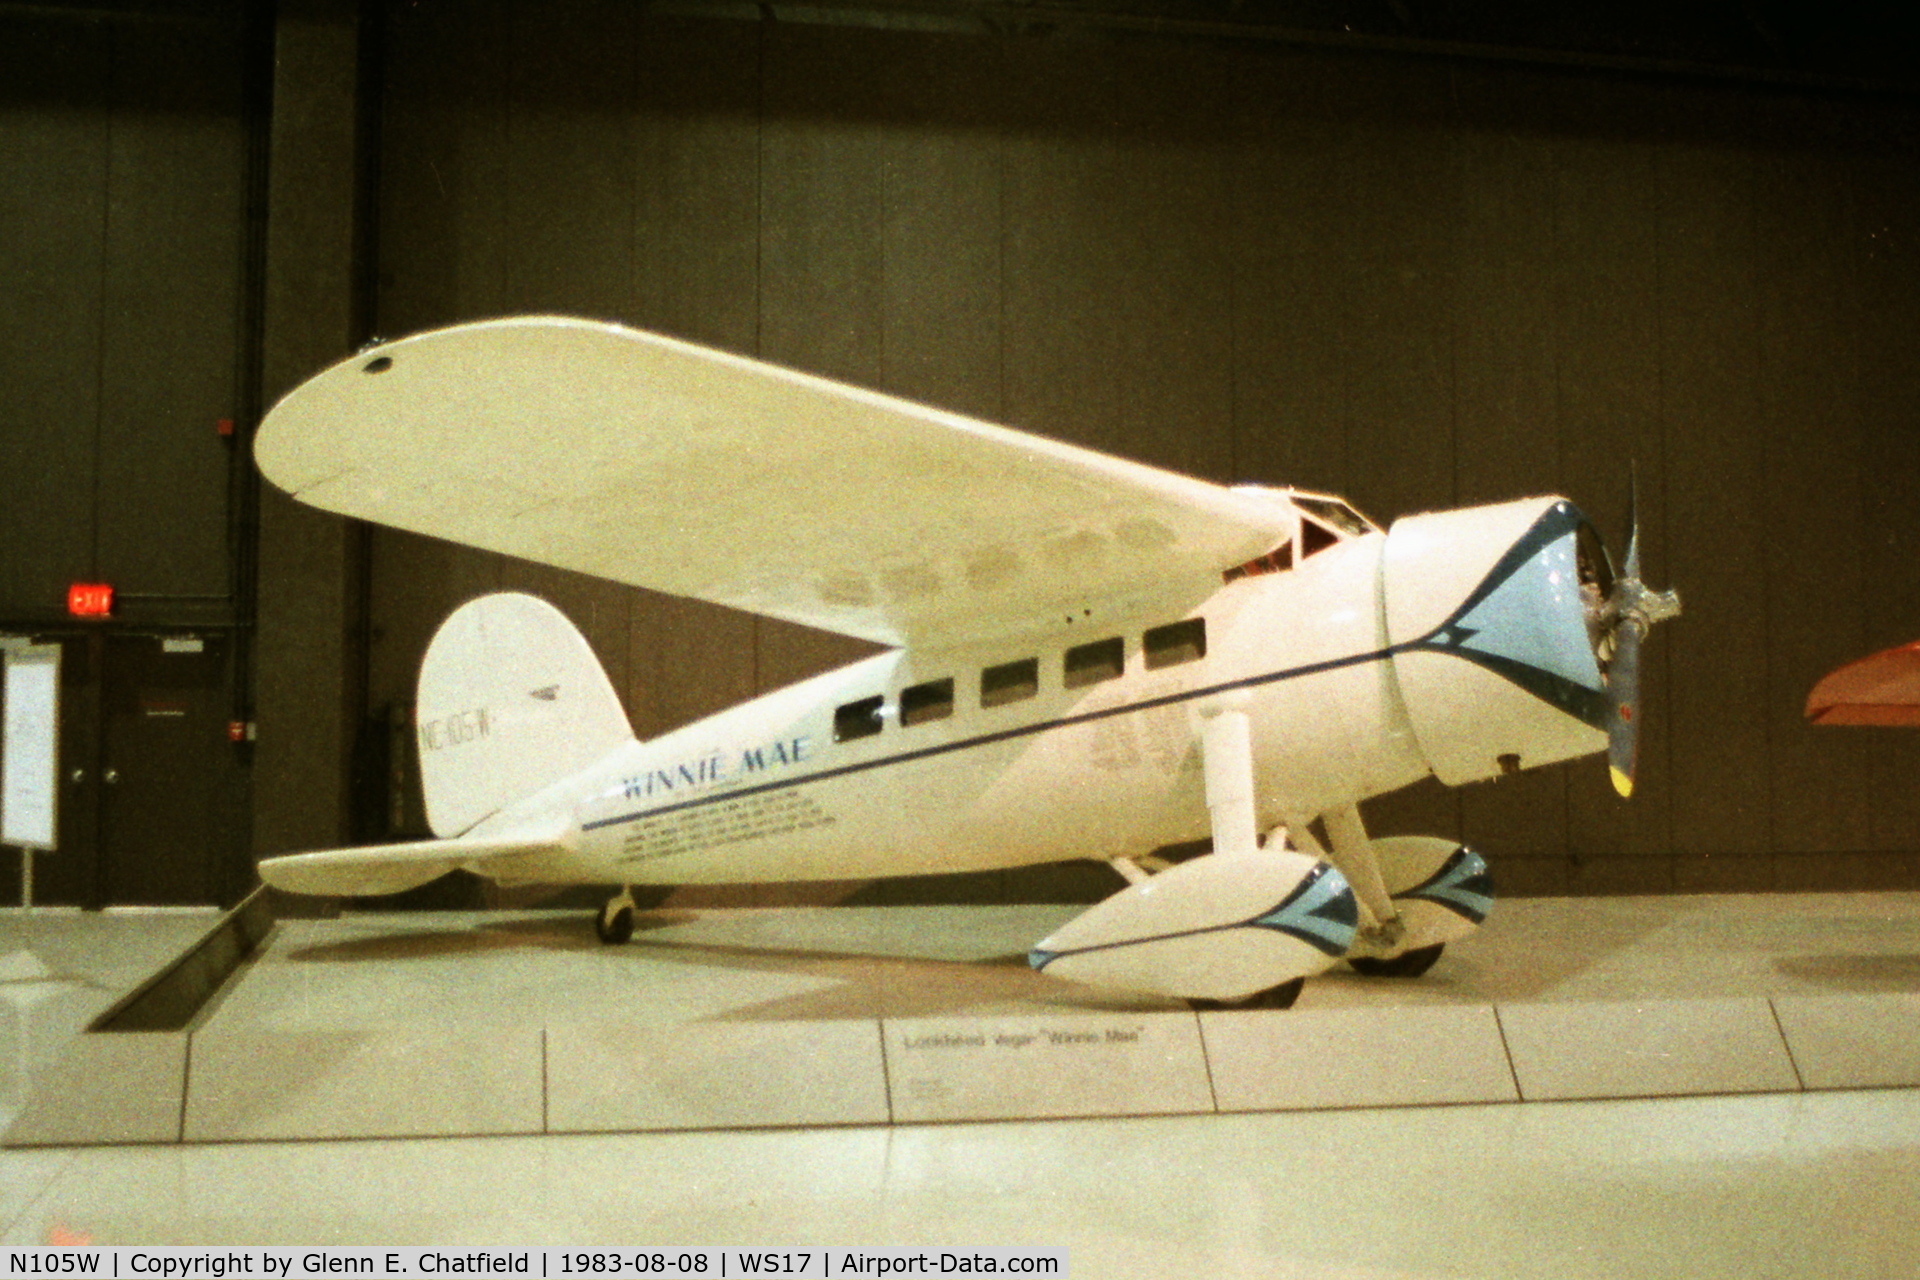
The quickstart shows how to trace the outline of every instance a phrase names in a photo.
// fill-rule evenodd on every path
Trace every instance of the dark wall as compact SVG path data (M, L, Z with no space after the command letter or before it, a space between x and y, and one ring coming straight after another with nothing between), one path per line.
M1890 730L1808 730L1798 708L1814 678L1845 659L1920 635L1920 357L1920 113L1911 100L1608 71L1153 37L964 36L651 17L626 0L283 4L281 39L328 55L274 62L236 2L161 0L122 11L14 8L0 22L0 628L52 627L70 580L106 578L130 599L124 628L236 625L234 709L246 703L247 485L213 426L351 346L371 313L383 334L528 309L605 315L1227 481L1271 481L1340 491L1378 517L1549 489L1571 494L1620 542L1628 460L1638 461L1649 576L1684 591L1688 614L1653 640L1641 795L1617 802L1594 761L1456 793L1422 787L1372 806L1378 829L1459 832L1488 849L1508 889L1528 892L1920 886L1920 738ZM395 534L282 524L282 552L264 579L267 692L262 741L321 744L285 757L254 823L273 850L347 838L352 741L384 742L383 716L410 701L419 654L444 612L473 593L513 585L549 594L585 628L647 736L860 652L845 640ZM245 86L278 67L279 250L260 249L262 122ZM315 729L343 701L369 725ZM371 66L385 92L353 92Z
M233 446L215 427L244 408L242 334L245 293L247 157L243 24L232 6L111 23L10 12L0 18L0 301L0 595L0 619L17 622L62 618L69 582L109 580L124 597L165 597L128 605L148 621L228 620L216 606L230 595Z
M631 4L407 6L390 16L381 185L379 329L389 335L495 313L549 310L618 318L1221 480L1289 483L1341 492L1377 517L1551 490L1571 494L1621 546L1629 462L1639 464L1643 549L1652 580L1681 587L1688 613L1652 642L1640 795L1617 802L1596 760L1456 793L1426 787L1373 806L1380 829L1458 832L1491 851L1509 888L1529 892L1721 890L1920 884L1920 738L1804 727L1799 704L1816 676L1851 656L1920 635L1920 360L1920 192L1915 113L1906 103L1579 70L1158 40L998 38L647 18ZM790 628L382 531L374 537L371 703L406 702L425 640L447 608L479 590L518 585L556 597L604 656L643 736L846 657L850 646Z
M245 749L229 743L229 720L245 717L245 571L251 467L239 435L222 435L222 419L243 428L257 396L248 350L254 125L262 106L249 89L249 17L239 0L159 0L125 11L14 5L0 11L0 631L61 640L65 649L60 851L37 859L37 900L67 903L235 901L252 887ZM77 581L108 581L119 595L114 619L85 624L66 617L66 587ZM6 851L0 898L14 902L17 853ZM192 636L183 650L162 646Z

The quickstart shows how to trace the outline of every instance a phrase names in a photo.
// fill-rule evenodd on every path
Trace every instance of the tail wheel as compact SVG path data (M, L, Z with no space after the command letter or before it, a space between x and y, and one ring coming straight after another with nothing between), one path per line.
M623 896L609 901L597 914L595 922L596 934L601 942L608 945L619 945L628 942L634 933L635 913L632 902Z
M1357 972L1368 977L1413 978L1425 974L1440 957L1445 947L1443 943L1410 950L1389 958L1356 956L1349 958L1348 963Z

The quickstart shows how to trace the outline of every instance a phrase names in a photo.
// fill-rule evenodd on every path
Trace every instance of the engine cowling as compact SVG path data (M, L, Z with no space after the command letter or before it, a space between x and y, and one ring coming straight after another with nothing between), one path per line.
M1583 515L1564 498L1540 497L1496 505L1408 517L1395 522L1387 538L1382 563L1387 628L1396 678L1421 752L1441 783L1456 785L1605 750L1609 705L1592 610L1606 595L1611 576L1601 544Z

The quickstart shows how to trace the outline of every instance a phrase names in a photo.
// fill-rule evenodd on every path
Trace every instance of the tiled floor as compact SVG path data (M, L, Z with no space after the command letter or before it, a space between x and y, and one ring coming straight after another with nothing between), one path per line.
M24 1103L31 1080L42 1077L68 1040L108 1006L205 933L219 917L210 909L183 911L87 913L66 909L0 910L0 1128L10 1121Z
M1703 1099L1454 1107L1091 1121L664 1134L149 1147L0 1153L0 1219L8 1245L85 1238L97 1243L658 1244L1019 1244L1067 1248L1074 1277L1296 1277L1821 1277L1912 1277L1920 1266L1920 1090Z
M1403 1088L1409 1071L1465 1097L1499 1079L1500 1062L1418 1054L1418 1046L1478 1035L1497 1008L1511 1053L1582 1036L1651 1070L1712 1075L1723 1047L1776 1026L1772 1042L1850 1044L1842 1073L1900 1076L1920 1064L1920 1038L1893 1033L1862 1051L1853 1028L1920 1002L1920 894L1506 902L1492 924L1418 983L1382 985L1336 975L1310 984L1298 1007L1329 1052L1384 1027L1413 1051L1358 1060L1336 1110L1036 1122L43 1149L0 1152L0 1242L23 1244L84 1237L99 1243L881 1243L1065 1245L1078 1277L1920 1276L1920 1088L1795 1092L1697 1098L1351 1109L1370 1089ZM574 1025L587 1062L597 1025L710 1036L716 1075L739 1078L754 1061L729 1036L957 1018L1165 1014L1158 1002L1086 997L1028 974L1016 957L1060 912L1024 908L897 915L799 910L655 919L634 948L600 950L584 920L544 915L459 921L427 917L300 924L203 1021L244 1057L249 1028L282 1039L371 1036L456 1105L486 1105L487 1080L433 1075L440 1035ZM43 1049L204 928L208 920L27 917L0 913L0 981L15 1039L0 1098L17 1097ZM1260 1107L1312 1072L1302 1062L1213 1083ZM833 1072L796 1047L800 1077ZM1208 1033L1217 1041L1254 1026L1227 1020Z

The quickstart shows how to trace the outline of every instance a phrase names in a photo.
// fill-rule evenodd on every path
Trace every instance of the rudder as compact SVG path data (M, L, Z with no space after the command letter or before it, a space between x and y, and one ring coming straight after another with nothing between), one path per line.
M423 660L418 686L416 725L426 812L432 832L444 838L461 834L501 808L580 771L634 738L628 721L607 676L582 635L557 608L531 595L507 592L479 597L451 613L436 633Z

